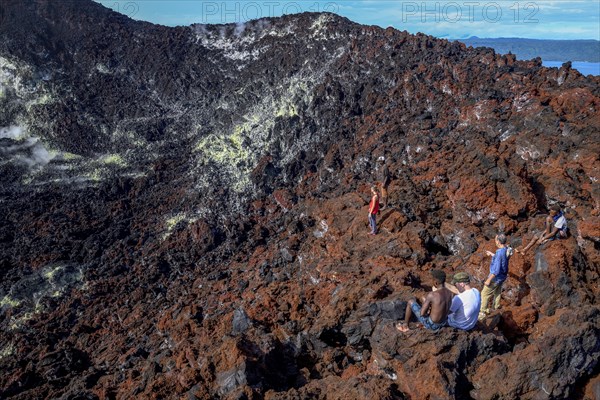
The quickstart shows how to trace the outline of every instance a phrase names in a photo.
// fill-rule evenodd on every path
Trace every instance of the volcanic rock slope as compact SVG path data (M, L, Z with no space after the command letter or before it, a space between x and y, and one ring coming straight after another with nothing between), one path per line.
M321 399L592 399L600 397L600 312L600 187L600 80L569 68L547 69L538 60L524 61L419 34L359 25L332 14L301 14L240 24L170 28L131 20L90 1L3 0L0 5L0 399L125 399L132 398ZM571 236L512 257L500 309L470 333L446 328L436 335L419 328L400 335L393 324L404 315L405 300L429 290L429 270L439 267L449 274L466 269L479 289L486 276L495 233L506 231L513 246L519 246L541 227L549 206L558 203L565 209ZM379 215L380 234L367 236L368 189L381 169L380 156L389 160L393 175L388 206Z

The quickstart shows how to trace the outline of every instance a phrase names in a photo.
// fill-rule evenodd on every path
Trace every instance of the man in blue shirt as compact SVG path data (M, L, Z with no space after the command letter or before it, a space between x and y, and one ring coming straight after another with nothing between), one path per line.
M479 319L482 320L489 314L490 310L488 306L489 300L493 295L493 309L500 309L500 299L502 286L506 279L508 274L509 255L509 249L506 245L507 237L503 234L498 234L495 238L495 243L498 249L495 253L486 250L487 255L492 256L492 260L490 266L490 272L484 284L484 287L481 293L482 302L481 307L481 311L479 315Z

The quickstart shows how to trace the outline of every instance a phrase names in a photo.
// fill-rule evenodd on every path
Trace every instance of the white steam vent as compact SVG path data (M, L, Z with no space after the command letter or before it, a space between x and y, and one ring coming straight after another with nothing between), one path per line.
M24 164L31 168L46 165L55 157L55 154L48 151L37 137L27 137L27 133L25 128L18 126L0 127L0 139L10 139L18 143L10 142L12 145L0 145L0 155L4 159L14 162Z
M1 127L0 130L0 139L2 138L6 138L15 140L19 140L25 137L25 131L22 127L18 126L10 126L8 127Z

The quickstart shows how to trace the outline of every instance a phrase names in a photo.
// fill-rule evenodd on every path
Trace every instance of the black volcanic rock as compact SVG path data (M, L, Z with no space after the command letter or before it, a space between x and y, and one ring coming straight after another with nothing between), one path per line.
M599 348L591 337L598 332L600 191L598 180L600 81L568 68L545 69L535 60L526 62L419 34L362 26L336 15L308 13L227 25L198 25L170 28L132 20L91 1L9 0L0 3L0 369L0 397L7 398L334 398L512 397L539 398L541 389L529 382L559 380L548 398L582 397L596 385ZM470 272L477 287L485 279L495 234L503 230L517 247L541 228L547 208L556 203L564 207L571 235L512 258L500 312L470 334L447 328L438 337L420 328L402 336L393 328L407 298L424 294L431 268ZM390 162L389 206L377 216L381 234L368 237L366 221L369 187L379 178L381 156ZM490 374L516 370L525 376L499 388ZM539 332L563 321L570 326L552 328L548 338ZM582 362L564 363L561 358L572 355ZM585 341L585 358L574 344Z

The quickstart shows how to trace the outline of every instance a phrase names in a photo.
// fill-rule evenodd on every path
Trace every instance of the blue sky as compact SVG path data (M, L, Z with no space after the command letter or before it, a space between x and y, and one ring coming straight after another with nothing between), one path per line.
M485 38L498 37L517 37L547 39L600 39L600 1L594 0L531 1L509 0L440 0L436 1L378 0L333 1L299 0L234 0L95 0L106 6L136 19L171 26L198 23L220 23L245 22L251 19L307 11L328 11L337 13L362 24L370 24L385 27L389 26L412 33L422 32L434 36L453 39L474 36Z

